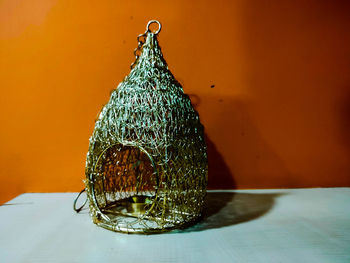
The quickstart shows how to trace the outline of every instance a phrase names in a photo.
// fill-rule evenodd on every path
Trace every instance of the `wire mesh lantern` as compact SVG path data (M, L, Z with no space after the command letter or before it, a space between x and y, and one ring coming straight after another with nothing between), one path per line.
M163 231L175 228L181 228L193 223L200 217L206 192L207 180L207 156L203 128L200 122L198 114L194 109L188 96L184 93L182 88L168 69L157 40L162 24L154 20L149 22L146 28L146 32L138 37L138 46L134 51L136 59L131 67L131 71L112 93L109 101L103 108L96 122L94 130L90 140L86 163L86 177L85 184L92 218L94 223L109 230L131 233L150 233ZM156 32L150 30L150 24L157 23L158 27Z

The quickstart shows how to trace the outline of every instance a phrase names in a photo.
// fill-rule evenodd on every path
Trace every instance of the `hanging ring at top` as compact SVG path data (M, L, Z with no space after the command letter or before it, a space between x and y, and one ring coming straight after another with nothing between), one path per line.
M145 33L141 34L137 37L138 45L135 49L134 52L136 59L131 65L130 68L133 69L137 62L139 57L140 57L141 50L146 38L148 33L152 33L155 35L159 34L159 33L161 30L161 24L159 21L155 20L150 20L147 25ZM149 28L152 23L157 23L158 25L158 30L157 30L154 32Z
M146 32L154 33L155 35L159 34L159 33L161 30L161 23L159 21L155 20L150 20L152 21L149 21L146 27ZM158 25L158 30L154 32L151 31L149 27L150 27L151 23L152 25L153 23L157 23Z

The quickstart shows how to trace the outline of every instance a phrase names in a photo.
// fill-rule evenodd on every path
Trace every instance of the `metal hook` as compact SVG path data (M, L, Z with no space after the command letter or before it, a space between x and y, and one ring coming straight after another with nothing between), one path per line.
M154 23L157 23L158 25L158 30L155 32L153 32L155 35L159 34L159 33L161 30L161 23L159 21L155 20L150 20L152 21L149 21L146 27L146 32L148 32L152 33L152 31L150 30L149 26Z
M78 213L80 212L87 202L87 197L85 200L83 204L78 208L77 209L76 204L79 198L84 191L85 193L85 188L82 190L81 191L76 198L73 203L73 209Z

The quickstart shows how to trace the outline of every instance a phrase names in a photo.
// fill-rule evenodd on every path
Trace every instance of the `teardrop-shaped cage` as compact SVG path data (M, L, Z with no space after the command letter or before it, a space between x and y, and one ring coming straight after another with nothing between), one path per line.
M90 206L90 213L95 223L110 230L131 233L149 233L162 231L178 227L184 227L196 221L200 217L206 192L207 178L207 158L203 127L200 122L198 114L192 106L189 98L168 69L157 40L157 35L160 30L160 22L158 32L151 32L149 26L156 21L149 21L146 32L138 37L139 45L135 52L136 60L129 75L118 86L111 94L110 100L103 108L96 122L93 134L90 139L89 149L86 164L86 178L85 183Z

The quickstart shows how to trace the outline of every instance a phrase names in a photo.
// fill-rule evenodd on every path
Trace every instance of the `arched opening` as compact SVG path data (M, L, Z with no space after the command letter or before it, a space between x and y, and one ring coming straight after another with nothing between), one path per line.
M106 215L112 221L120 221L124 217L138 218L148 213L153 207L157 195L158 183L158 175L152 157L143 148L133 145L129 145L115 144L104 150L99 156L94 169L92 184L92 189L96 204L101 212Z

